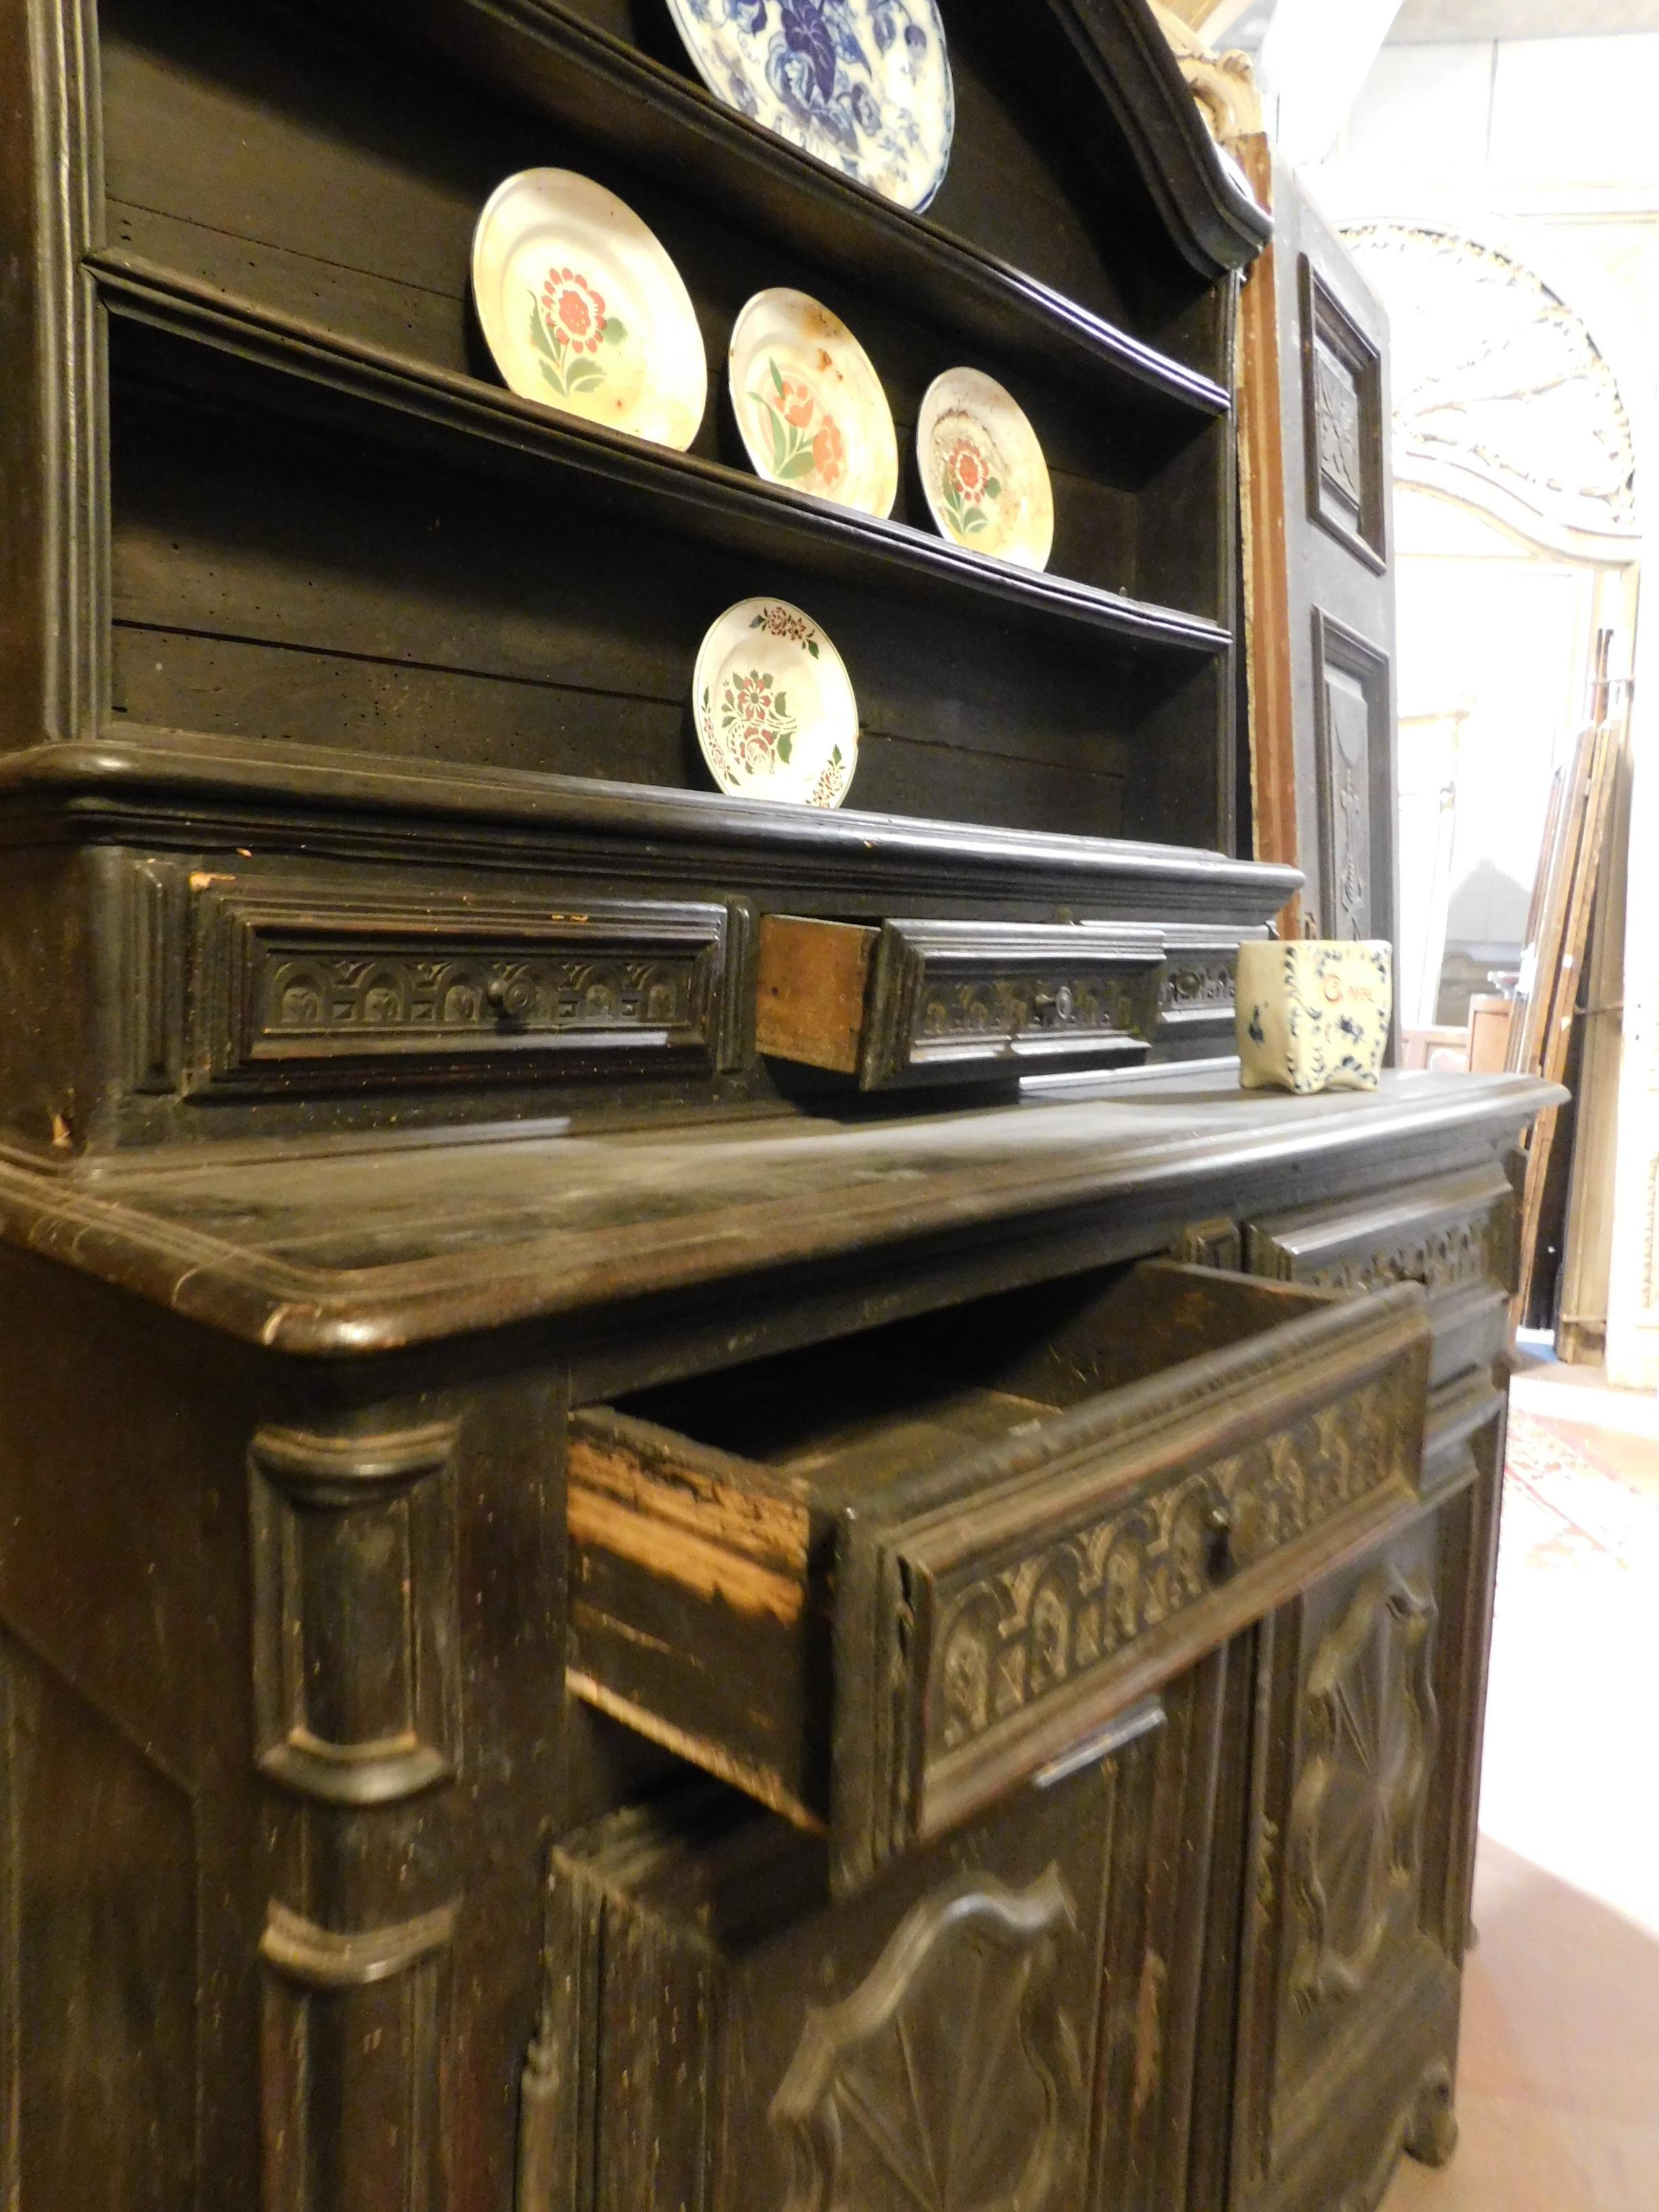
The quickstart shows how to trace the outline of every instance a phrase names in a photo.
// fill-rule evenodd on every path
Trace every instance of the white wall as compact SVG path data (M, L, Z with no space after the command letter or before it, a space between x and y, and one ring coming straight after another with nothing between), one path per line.
M1637 635L1632 858L1608 1365L1612 1380L1651 1389L1659 1379L1659 467L1649 473L1646 457L1659 453L1659 128L1654 118L1659 33L1393 46L1383 47L1334 146L1308 180L1334 220L1395 219L1432 224L1478 239L1528 265L1582 318L1617 379L1635 440L1637 513L1646 535L1649 616ZM1402 581L1400 648L1407 687L1444 658L1447 640L1423 575Z
M1659 77L1659 33L1383 47L1330 155L1308 173L1316 195L1338 222L1365 216L1434 217L1516 253L1583 316L1615 372L1632 413L1649 414L1659 398L1659 127L1653 114Z

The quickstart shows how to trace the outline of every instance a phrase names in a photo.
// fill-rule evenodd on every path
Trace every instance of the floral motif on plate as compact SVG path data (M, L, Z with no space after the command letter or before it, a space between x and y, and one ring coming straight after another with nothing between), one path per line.
M933 199L946 172L954 127L954 92L945 35L935 0L669 0L692 61L716 96L799 147L908 208L922 209Z

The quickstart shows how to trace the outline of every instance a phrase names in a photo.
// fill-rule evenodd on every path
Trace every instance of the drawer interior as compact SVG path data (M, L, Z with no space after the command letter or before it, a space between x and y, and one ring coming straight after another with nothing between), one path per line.
M1159 1266L1099 1270L871 1331L837 1345L808 1349L621 1400L617 1411L751 1465L753 1480L831 1507L890 1488L938 1465L945 1454L1015 1434L1036 1418L1132 1385L1260 1334L1319 1302L1281 1285L1209 1270Z

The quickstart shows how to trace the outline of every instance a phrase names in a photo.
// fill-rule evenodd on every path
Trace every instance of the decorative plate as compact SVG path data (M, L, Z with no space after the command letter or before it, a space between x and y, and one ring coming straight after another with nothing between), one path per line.
M859 740L857 707L846 669L830 641L808 616L786 602L756 598L731 607L710 627L700 649L694 678L694 707L701 748L717 783L728 794L808 804L831 810L842 804L856 767Z
M880 518L890 517L897 490L898 453L894 422L883 387L866 353L839 318L803 292L777 289L756 295L743 309L733 331L727 362L732 407L751 463L759 475Z
M693 63L714 95L816 157L908 208L921 210L935 197L947 169L954 127L954 89L944 32L935 0L670 0L670 8Z
M940 534L969 549L1038 571L1046 568L1052 550L1054 526L1053 490L1042 451L1030 422L1010 394L992 378L971 368L957 368L939 376L924 397L918 420L917 454L925 496Z
M626 204L592 179L568 171L543 167L508 177L493 194L478 221L473 241L472 282L479 319L492 353L510 390L579 416L682 451L690 447L702 422L708 395L707 359L694 309L683 280L655 235Z

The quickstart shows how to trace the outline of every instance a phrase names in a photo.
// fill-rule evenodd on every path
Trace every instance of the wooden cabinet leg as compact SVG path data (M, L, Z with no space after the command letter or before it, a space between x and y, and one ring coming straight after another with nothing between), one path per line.
M1405 2141L1405 2148L1411 2156L1427 2166L1437 2167L1446 2165L1456 2148L1459 2130L1455 2115L1452 2075L1444 2065L1436 2065L1426 2072L1419 2083Z

